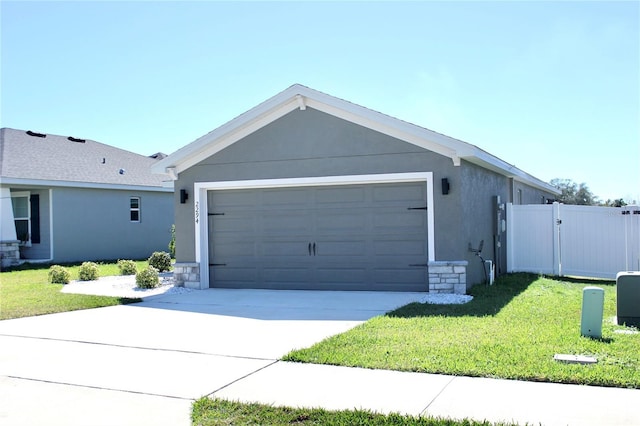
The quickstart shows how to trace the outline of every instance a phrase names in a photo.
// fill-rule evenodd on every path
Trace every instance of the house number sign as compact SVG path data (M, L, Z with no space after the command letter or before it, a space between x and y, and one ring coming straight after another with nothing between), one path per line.
M195 204L195 223L198 224L199 222L200 213L199 208L199 201L196 201Z

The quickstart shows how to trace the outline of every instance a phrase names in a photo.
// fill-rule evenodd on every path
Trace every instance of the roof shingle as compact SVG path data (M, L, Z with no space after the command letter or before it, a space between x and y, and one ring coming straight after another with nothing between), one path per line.
M166 177L151 173L151 167L159 159L144 156L91 140L46 134L46 135L8 128L1 128L0 133L0 178L5 179L17 179L51 181L105 185L113 185L162 187Z

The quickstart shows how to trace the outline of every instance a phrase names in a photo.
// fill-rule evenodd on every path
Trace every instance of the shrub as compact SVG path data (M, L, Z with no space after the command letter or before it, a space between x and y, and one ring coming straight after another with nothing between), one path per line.
M122 275L135 275L137 272L137 268L136 263L132 260L118 260L117 265L120 271L121 276Z
M71 275L67 268L65 268L59 265L52 265L49 270L48 276L51 283L55 283L68 284L70 280Z
M156 269L160 272L169 271L171 268L171 257L168 253L164 252L155 252L149 257L148 261L149 265Z
M169 252L170 255L173 259L175 256L175 225L174 223L171 227L171 239L169 245L168 244Z
M83 262L79 269L79 280L84 281L88 281L97 280L99 276L99 272L98 265L93 262Z
M159 277L158 270L152 266L148 266L147 268L137 272L136 277L136 281L137 287L142 288L156 288L159 284Z

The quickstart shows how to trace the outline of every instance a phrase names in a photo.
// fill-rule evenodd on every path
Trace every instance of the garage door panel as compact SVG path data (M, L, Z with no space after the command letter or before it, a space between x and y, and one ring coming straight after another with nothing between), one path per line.
M368 245L365 240L339 241L321 240L316 243L316 257L331 257L338 261L340 257L345 256L363 257L367 256L367 249Z
M258 279L258 268L252 267L245 265L241 267L235 267L227 265L228 266L210 266L210 275L214 280L227 282L244 283L245 286L249 286Z
M403 205L407 203L419 203L423 200L426 204L426 191L424 185L416 183L414 184L398 184L378 186L373 188L373 202L383 205L391 204L399 205Z
M327 208L334 208L338 206L346 208L350 208L363 205L366 201L367 195L366 197L367 188L360 186L346 186L342 187L318 188L315 191L315 206L320 209Z
M426 249L424 242L419 240L410 241L408 240L376 240L373 244L373 254L376 256L382 256L403 257L412 256L423 259L427 256Z
M223 257L230 258L244 256L255 256L256 252L256 241L249 239L245 240L217 238L219 239L210 247L209 254L210 261Z
M250 235L255 235L257 228L256 218L254 217L225 215L224 217L212 216L209 217L209 226L210 232L217 236L217 235L230 234L239 235L243 234Z
M263 270L263 281L266 283L270 283L271 285L280 283L297 284L303 288L305 283L307 283L311 278L311 272L308 265L301 265L298 267L265 267Z
M261 226L261 230L266 234L273 235L292 235L309 234L309 226L308 211L299 211L295 212L279 212L275 213L271 212L266 212L259 218Z
M354 284L367 283L367 268L363 266L360 268L355 267L351 268L318 268L316 271L316 276L319 282L328 285L350 287Z
M293 257L306 258L310 256L309 251L309 242L305 241L269 241L265 242L261 242L259 246L259 255L263 256L267 258L272 257L281 257L285 256L289 258Z
M426 280L426 267L413 267L411 268L375 268L375 282L378 283L395 284L400 285L414 283L419 283L424 280ZM423 289L419 291L425 291Z
M413 234L417 231L426 232L425 214L420 212L413 212L407 213L404 211L386 211L378 212L374 215L373 220L374 231L378 233L383 232L391 232L395 233L400 232Z
M248 193L243 190L226 190L223 198L219 196L220 192L210 191L208 194L208 200L209 206L215 205L216 209L233 210L238 210L242 211L258 205L259 201L256 193Z
M367 221L363 218L362 209L357 211L338 211L336 210L324 211L317 215L316 220L316 231L324 233L338 233L342 234L346 233L355 234L364 234L367 230Z
M279 210L283 210L293 208L307 208L310 200L310 195L306 188L286 188L282 189L265 189L260 192L260 196L261 202L258 208L266 210L270 210L274 209Z

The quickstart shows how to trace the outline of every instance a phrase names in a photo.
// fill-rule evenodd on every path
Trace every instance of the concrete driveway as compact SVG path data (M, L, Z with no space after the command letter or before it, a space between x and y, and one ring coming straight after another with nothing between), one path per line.
M142 303L10 320L0 321L0 424L83 424L152 424L189 425L191 401L221 390L275 363L277 359L293 349L307 347L327 337L347 330L372 317L424 297L423 293L281 291L252 290L211 290L155 297Z

